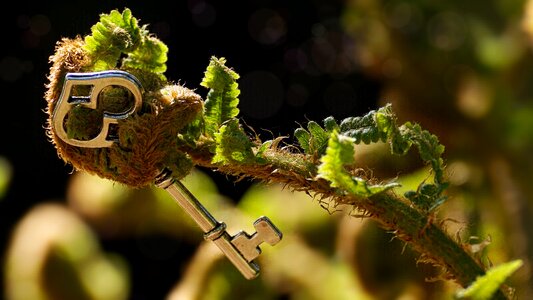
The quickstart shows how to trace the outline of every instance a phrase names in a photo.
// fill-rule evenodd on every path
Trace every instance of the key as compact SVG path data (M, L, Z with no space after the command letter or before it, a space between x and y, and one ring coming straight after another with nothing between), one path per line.
M252 279L258 276L259 272L259 266L253 261L261 252L259 245L265 241L272 245L274 245L281 240L282 234L272 223L267 217L262 217L253 223L257 231L251 236L241 230L235 237L230 236L226 230L226 224L222 222L218 222L205 208L180 182L173 179L168 171L163 171L155 181L155 185L166 190L176 201L193 219L204 232L204 239L213 241L226 256L243 275L246 279Z
M140 108L142 103L141 92L142 88L140 82L132 75L126 72L116 70L90 73L67 73L65 83L61 94L52 116L52 129L58 137L67 143L79 147L98 148L109 147L116 142L116 137L111 136L109 127L118 125L118 120L127 118L133 114ZM173 198L197 224L204 233L204 239L212 241L225 255L241 273L246 279L252 279L258 276L260 268L254 260L261 254L260 245L265 242L273 246L282 239L282 232L266 217L261 217L254 222L255 233L251 234L241 231L233 237L226 231L226 223L217 221L183 184L173 178L169 170L164 169L153 181L156 186L167 191ZM111 85L124 87L134 95L134 102L131 108L121 113L104 113L104 119L101 131L97 136L90 140L80 140L69 138L64 127L64 120L75 104L80 104L93 109L97 107L98 94L106 87ZM71 96L72 88L77 85L87 85L92 87L89 96Z

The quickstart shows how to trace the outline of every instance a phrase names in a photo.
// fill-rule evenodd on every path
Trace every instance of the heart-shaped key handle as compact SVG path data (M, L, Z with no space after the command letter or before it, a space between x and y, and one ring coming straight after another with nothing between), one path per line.
M118 70L110 70L106 71L89 73L69 73L66 75L64 85L59 99L53 113L52 120L52 129L59 138L70 145L87 148L93 148L110 147L114 142L113 138L109 136L110 126L118 123L118 120L125 119L141 108L142 102L142 87L138 79L126 72ZM90 140L81 140L73 138L69 138L65 128L65 119L70 111L77 105L81 105L93 109L98 108L98 96L103 89L110 86L118 86L124 88L133 94L134 101L132 106L122 112L116 113L104 112L103 118L103 122L100 133ZM75 86L89 86L89 95L74 95L73 92Z

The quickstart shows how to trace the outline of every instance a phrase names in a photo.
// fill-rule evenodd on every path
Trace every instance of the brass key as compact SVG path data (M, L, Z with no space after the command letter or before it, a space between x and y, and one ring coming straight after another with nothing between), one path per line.
M259 245L265 241L272 245L274 245L281 240L282 234L270 221L267 217L260 217L254 224L260 224L260 231L253 234L251 238L245 233L241 231L234 238L227 233L225 223L217 221L195 197L184 187L182 183L173 179L168 171L163 171L155 180L156 186L165 189L176 201L193 219L198 225L204 233L204 239L213 241L242 274L246 279L254 279L259 273L259 266L253 261L260 253Z
M79 147L98 148L109 147L116 142L116 138L109 135L109 126L117 124L119 119L125 119L132 115L141 107L142 102L141 83L132 75L124 71L113 70L93 73L70 73L66 75L64 86L59 100L54 110L52 120L52 128L57 136L68 144ZM171 177L171 171L163 170L154 180L155 185L167 191L173 198L192 218L204 233L204 239L213 241L226 256L243 275L246 279L253 279L259 275L259 267L254 260L261 252L260 245L264 242L274 245L282 239L282 234L267 217L261 217L253 223L257 231L251 235L242 231L233 236L227 233L225 223L217 221L197 199L186 188L182 183ZM96 109L98 105L97 101L99 93L106 87L111 85L124 87L134 95L134 103L131 108L121 113L104 113L103 123L101 132L91 140L80 140L69 138L64 127L64 120L75 104L80 104L92 109ZM86 85L92 87L90 95L84 96L72 96L72 87L78 85Z

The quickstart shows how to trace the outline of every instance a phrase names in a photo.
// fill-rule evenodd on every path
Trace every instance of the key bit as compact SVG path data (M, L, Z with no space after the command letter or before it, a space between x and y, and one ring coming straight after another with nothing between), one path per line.
M255 233L250 236L245 232L241 231L232 238L231 242L240 252L246 260L250 262L259 256L261 252L259 245L265 242L273 246L279 242L282 238L282 232L272 223L268 217L263 216L254 222Z
M56 135L68 144L79 147L92 148L110 147L116 140L108 136L110 124L117 124L119 119L124 119L129 117L141 107L141 86L139 81L132 75L123 71L114 70L91 73L70 73L66 75L64 87L58 103L53 113L53 129ZM216 220L182 183L172 178L170 171L165 169L154 180L155 185L167 191L172 197L198 225L204 233L204 239L213 241L226 256L243 275L246 279L253 279L259 275L259 266L253 260L258 257L261 252L259 245L265 242L273 246L281 240L282 234L267 217L262 217L253 223L257 232L251 235L241 231L236 236L230 236L226 230L226 224ZM130 109L118 114L105 113L102 131L99 135L89 141L83 141L69 138L64 128L64 120L75 104L81 104L89 108L96 109L98 105L97 100L98 95L105 87L110 85L123 87L132 93L135 101ZM77 97L71 96L71 88L77 85L87 85L93 87L89 96Z
M246 260L239 250L231 243L231 237L226 231L226 224L217 221L193 195L185 187L181 182L175 180L170 176L170 172L165 170L155 179L155 185L166 190L175 200L192 218L204 232L204 239L213 241L218 247L242 274L246 279L252 279L258 276L259 272L259 266L253 261Z

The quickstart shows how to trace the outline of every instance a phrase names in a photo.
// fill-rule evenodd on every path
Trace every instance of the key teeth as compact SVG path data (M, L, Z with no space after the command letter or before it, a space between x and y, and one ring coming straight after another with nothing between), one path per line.
M241 230L237 234L232 237L231 242L232 244L246 261L250 263L261 254L261 250L258 245L259 244L254 244L252 240L252 236Z
M267 234L266 236L271 238L263 241L273 246L275 245L279 242L280 242L283 236L282 232L278 229L268 217L264 216L262 216L255 221L253 225L257 232L264 232L265 230L274 233L274 235Z
M235 247L248 262L250 262L259 256L262 252L259 246L265 242L273 246L279 242L282 238L282 233L267 217L263 216L258 219L254 222L254 227L257 231L251 235L243 231L239 231L236 235L232 237L231 242Z

